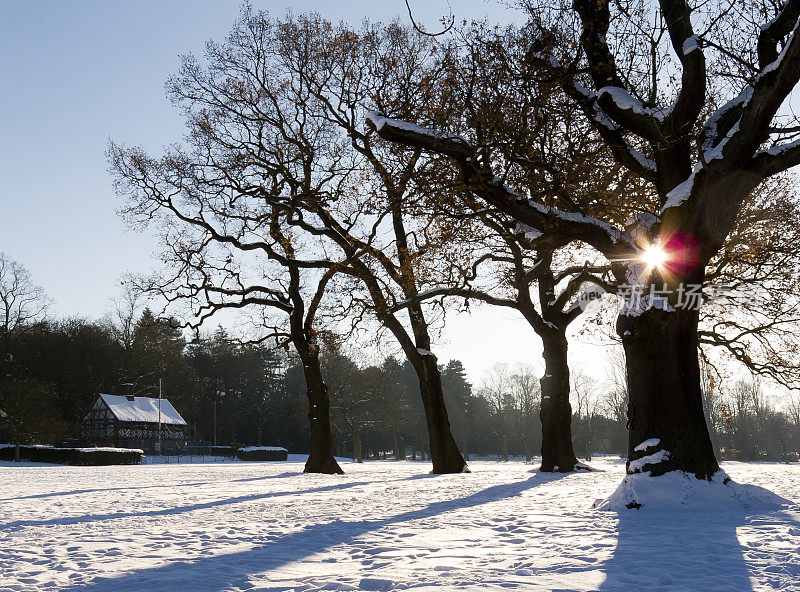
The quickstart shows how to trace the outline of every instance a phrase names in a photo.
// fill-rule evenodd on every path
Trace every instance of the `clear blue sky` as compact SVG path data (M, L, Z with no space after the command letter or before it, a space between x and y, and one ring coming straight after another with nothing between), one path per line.
M183 121L165 99L164 80L177 69L179 53L200 52L206 39L223 37L237 16L240 3L235 0L99 0L26 2L7 0L0 5L0 81L0 250L27 266L35 279L55 301L55 315L98 317L106 312L110 299L119 293L118 278L124 271L147 272L155 245L151 237L127 231L115 213L118 203L111 186L104 153L109 138L158 152L162 146L180 138ZM453 317L444 342L435 348L442 362L453 356L463 360L475 380L496 360L540 362L540 343L529 327L509 313L485 310L472 317ZM404 0L293 1L253 1L253 6L281 14L290 4L294 13L317 11L330 19L358 22L363 18L386 21L398 16L407 20ZM507 22L516 17L497 2L480 0L450 0L458 18L481 18L488 15L493 22ZM447 0L412 0L417 19L435 30L438 18L448 13Z

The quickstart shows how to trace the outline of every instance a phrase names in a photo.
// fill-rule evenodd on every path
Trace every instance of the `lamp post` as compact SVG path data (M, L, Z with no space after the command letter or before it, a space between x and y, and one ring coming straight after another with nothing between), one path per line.
M157 450L160 456L162 453L162 427L161 429L162 421L161 403L162 399L162 380L163 379L159 378L159 388L158 411L158 437Z

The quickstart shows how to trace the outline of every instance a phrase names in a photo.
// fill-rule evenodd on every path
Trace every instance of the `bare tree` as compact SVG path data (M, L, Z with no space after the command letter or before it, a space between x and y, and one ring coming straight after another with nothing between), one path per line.
M134 334L136 323L144 308L144 300L143 295L132 280L130 281L123 281L121 294L112 300L111 311L104 317L104 323L114 338L122 346L122 358L120 362L120 368L125 376L130 372L132 363L134 343Z
M272 326L270 336L293 343L308 374L313 458L317 458L315 421L324 440L330 443L327 396L318 366L317 315L336 274L346 274L362 283L361 291L338 287L339 301L357 322L368 310L393 334L417 373L425 409L434 473L463 472L467 467L452 435L425 311L420 303L411 304L407 321L389 309L400 299L411 299L436 277L437 246L448 243L430 219L416 221L409 212L408 200L423 201L426 196L414 186L418 169L424 166L418 151L375 150L371 138L359 131L365 100L380 100L401 111L431 102L413 81L428 74L419 67L417 51L426 51L420 37L394 25L385 29L370 27L360 32L334 27L317 17L277 20L247 9L224 44L207 46L207 66L190 57L168 87L173 100L187 111L190 150L174 149L159 161L137 151L111 146L110 157L122 193L129 197L129 212L138 222L163 224L166 256L174 273L170 279L150 285L171 301L189 302L200 321L221 309L254 306L288 315L288 328ZM381 94L387 83L377 73L388 58L398 65L400 92ZM332 466L332 456L326 453L323 468ZM414 80L402 79L408 71Z
M594 283L592 294L615 290L608 276L609 267L598 261L598 254L569 241L562 241L515 220L470 195L468 188L465 195L458 191L444 199L438 216L447 223L474 230L462 236L462 249L475 253L470 261L454 262L456 282L442 282L440 287L425 291L423 298L441 297L464 299L517 310L542 340L545 365L541 381L540 417L542 428L542 471L570 471L579 466L572 445L567 329L582 314L584 302L578 302L578 293ZM508 187L531 188L545 203L562 203L577 210L607 196L610 202L619 189L633 190L595 138L579 111L564 101L539 94L520 77L515 61L523 61L527 44L524 34L504 30L500 32L477 25L463 32L466 56L454 61L453 74L444 81L442 110L452 117L449 122L459 122L460 113L464 113L461 132L479 148L480 157L494 164L497 183ZM616 202L608 204L612 217L619 217L624 210Z
M510 432L510 418L512 398L512 380L509 366L504 363L498 363L493 366L482 380L478 390L478 395L489 401L494 417L495 428L494 432L499 446L498 451L499 457L508 462L509 456L508 436Z
M440 295L446 298L460 298L518 311L542 340L545 367L540 382L541 401L539 405L542 434L542 472L568 472L581 468L573 451L571 427L572 411L570 403L570 373L568 363L567 329L581 314L585 303L578 300L579 291L588 284L605 291L614 289L603 276L608 269L602 265L570 265L570 255L562 256L560 264L553 262L560 254L546 244L539 244L535 233L520 231L492 214L483 212L479 216L487 231L473 241L485 243L481 249L484 253L467 268L461 268L456 275L461 282L425 291L423 298L432 298Z
M430 213L431 192L442 188L429 186L420 179L434 177L429 160L422 157L421 151L397 150L375 141L374 134L364 131L362 123L366 105L380 104L385 111L428 119L436 116L439 100L437 78L447 74L439 62L430 62L428 57L435 54L436 44L421 34L394 24L385 28L366 26L359 31L333 26L317 16L280 21L280 34L275 41L288 63L292 75L308 89L310 99L316 107L316 115L338 130L338 140L351 146L353 157L359 160L358 182L349 198L337 201L307 200L304 205L322 223L314 230L330 238L347 256L350 263L344 271L360 281L364 289L351 292L344 310L360 321L359 309L370 313L393 335L417 374L426 420L434 473L457 473L469 470L453 436L442 387L441 373L432 345L430 317L418 295L443 280L447 269L438 263L450 245L459 228L442 226ZM261 12L253 17L269 24L269 17ZM384 70L387 64L393 65L390 75ZM361 213L362 224L355 223Z
M0 398L3 392L2 387L8 376L13 359L13 345L23 332L45 317L50 302L43 289L34 283L29 272L24 266L13 260L4 253L0 253Z
M318 313L332 277L347 264L335 245L317 235L312 223L304 220L298 204L313 197L332 198L344 191L353 160L343 153L341 144L331 141L331 127L317 115L300 80L282 83L283 65L277 58L259 69L247 70L251 55L248 40L264 40L273 23L258 21L245 13L226 44L208 43L206 68L191 56L186 57L180 74L169 82L170 98L184 109L187 117L187 148L174 147L161 158L150 158L140 150L111 145L108 152L119 193L127 198L125 213L133 223L156 225L161 230L166 268L162 277L156 277L145 286L171 303L187 306L198 324L222 310L240 310L255 307L262 311L262 324L266 331L260 340L273 339L280 345L293 346L301 361L307 387L311 446L306 472L342 473L332 454L330 404L320 365ZM298 228L298 222L312 224L307 233ZM250 77L247 87L235 76Z
M353 461L363 463L362 436L364 430L378 425L380 419L386 415L385 408L395 406L397 401L385 401L391 389L388 375L373 367L360 368L353 359L342 352L341 345L330 340L322 357L323 368L328 381L334 420L342 423L351 436L353 449Z
M525 457L526 461L531 461L537 443L542 441L541 428L537 429L538 425L537 419L541 412L541 380L536 378L536 370L531 364L519 364L514 367L511 379L511 390L517 411L517 425L516 430L519 435L522 446L522 452Z
M576 371L572 377L572 387L571 392L576 403L575 411L578 422L576 437L581 443L584 451L584 457L587 461L591 461L592 455L592 447L595 442L595 429L600 408L598 385L596 380L580 371Z
M13 260L4 253L0 251L0 356L2 376L6 377L11 360L13 340L23 331L44 318L50 302L43 289L34 283L29 272L24 266Z
M15 385L11 379L14 345L21 335L37 322L43 320L50 302L43 289L34 283L28 270L0 251L0 410L2 414L0 421L7 425L16 442L15 457L19 461L19 438L24 438L31 426L37 426L46 422L49 411L45 412L35 405L46 396L47 389L42 385L29 384L24 382ZM31 414L40 417L41 421L29 422ZM32 404L27 406L28 398Z

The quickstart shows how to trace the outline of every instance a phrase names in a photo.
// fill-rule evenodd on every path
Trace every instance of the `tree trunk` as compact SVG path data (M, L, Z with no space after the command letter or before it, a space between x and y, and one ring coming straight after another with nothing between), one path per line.
M448 415L445 404L441 380L441 375L437 365L435 355L422 355L420 366L417 371L426 419L430 446L430 457L432 461L434 474L440 474L468 472L466 463L459 450L451 431Z
M568 347L565 332L554 331L551 335L542 336L543 352L545 363L545 373L540 382L542 398L540 412L542 431L542 462L540 470L544 472L573 472L578 462L574 452L571 433L572 408L569 401L570 387L570 377L567 357Z
M394 434L395 456L395 460L406 460L405 445L405 440L399 434L396 428L393 430Z
M352 431L353 447L353 458L355 462L359 463L363 463L362 448L359 430L357 427L353 427Z
M303 365L306 382L309 405L309 415L311 442L310 453L303 472L312 473L339 474L344 473L334 458L330 417L330 405L326 385L323 380L318 356L307 348L303 351L298 347Z
M636 316L619 315L616 329L622 340L625 352L629 394L628 421L629 436L627 469L629 473L644 470L655 476L678 469L693 474L700 478L710 478L719 468L713 449L703 411L697 340L698 311L685 309L669 312L652 308ZM630 462L648 456L653 461L632 471ZM641 444L651 441L646 448Z

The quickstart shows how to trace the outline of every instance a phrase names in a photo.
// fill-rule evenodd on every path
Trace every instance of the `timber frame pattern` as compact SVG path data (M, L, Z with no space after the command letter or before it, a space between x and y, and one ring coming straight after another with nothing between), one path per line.
M127 445L140 443L154 442L158 440L158 424L154 422L140 422L122 421L118 419L103 400L102 397L98 397L95 403L83 419L81 423L81 439L93 443L100 444ZM162 423L161 428L161 436L162 442L172 445L185 439L186 431L186 425L174 425Z

